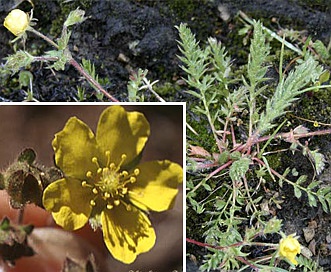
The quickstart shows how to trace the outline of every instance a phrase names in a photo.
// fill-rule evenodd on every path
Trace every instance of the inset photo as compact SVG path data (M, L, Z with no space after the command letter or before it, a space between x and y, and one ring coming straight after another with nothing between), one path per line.
M1 271L92 271L113 272L141 271L176 272L183 271L183 231L184 227L183 204L183 171L185 127L185 103L149 104L57 104L27 104L0 104L0 151L0 188L0 225Z

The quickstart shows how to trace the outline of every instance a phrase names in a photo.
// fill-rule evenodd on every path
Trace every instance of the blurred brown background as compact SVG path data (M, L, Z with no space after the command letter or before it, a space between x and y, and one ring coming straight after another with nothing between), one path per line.
M99 116L108 105L97 105L92 105L40 105L35 104L15 105L6 104L0 106L0 167L3 171L17 156L23 148L30 147L36 151L38 162L47 166L53 166L53 151L51 145L54 135L63 128L69 117L76 116L87 124L95 132ZM183 258L183 196L181 189L173 210L157 214L152 213L150 217L157 232L157 243L150 253L140 255L134 264L126 266L108 257L111 265L110 271L153 271L168 272L181 266ZM183 105L163 105L155 105L134 106L123 106L129 111L138 111L143 113L151 125L151 135L144 151L143 160L169 159L182 165L183 159Z

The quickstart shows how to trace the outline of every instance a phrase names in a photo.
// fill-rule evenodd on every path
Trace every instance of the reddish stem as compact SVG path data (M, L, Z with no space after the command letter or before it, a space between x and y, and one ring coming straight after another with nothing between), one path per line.
M108 98L112 101L114 102L118 102L118 100L111 95L96 81L87 73L75 59L71 58L69 62L75 69L79 72L93 85L100 91Z
M224 169L231 165L233 161L231 160L229 161L218 168L209 174L206 178L206 180L210 179L210 178Z

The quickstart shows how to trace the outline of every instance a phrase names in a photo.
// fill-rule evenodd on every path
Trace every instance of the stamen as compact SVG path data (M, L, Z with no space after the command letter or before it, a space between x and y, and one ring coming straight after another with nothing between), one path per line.
M105 192L104 195L105 198L110 198L110 194L107 192Z
M107 158L107 162L106 166L108 166L110 163L110 151L106 151L105 154Z
M103 168L102 171L102 173L104 177L108 175L109 173L109 168Z
M89 170L86 174L87 179L88 178L92 178L92 172L90 171Z
M122 171L120 175L124 176L122 177L126 177L130 174L126 171Z
M129 204L127 205L126 206L126 210L128 211L132 211L132 208L130 204Z
M125 160L126 160L127 156L126 154L122 154L121 156L121 160L117 167L115 171L117 172L121 169L120 168Z
M81 183L82 187L87 187L87 182L86 181L82 181Z
M127 211L132 211L132 206L129 204L123 201L121 201L121 202L125 207Z
M130 177L130 182L132 183L136 182L136 178L134 177Z
M137 168L135 170L134 168L134 173L137 177L140 173L140 170Z
M98 169L99 168L100 168L98 161L99 160L95 157L93 157L92 160L92 162L96 164Z

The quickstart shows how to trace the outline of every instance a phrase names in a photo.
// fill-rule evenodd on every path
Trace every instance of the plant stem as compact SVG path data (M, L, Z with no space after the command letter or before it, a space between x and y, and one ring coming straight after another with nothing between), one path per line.
M318 136L322 135L331 134L331 129L323 129L325 130L321 130L310 132L297 134L293 133L293 131L283 133L279 133L275 135L271 136L270 135L261 137L258 137L258 134L256 133L253 134L252 137L249 137L246 143L242 144L231 150L232 151L241 151L241 152L251 148L251 147L257 143L265 142L266 141L270 139L270 137L274 137L276 139L282 139L289 142L294 139L296 140L301 138L305 138L314 136Z
M90 76L80 64L72 57L71 58L69 61L69 64L73 66L77 71L85 77L87 81L88 81L94 86L108 98L112 101L114 102L118 102L118 100L108 93L94 78ZM59 46L52 40L43 34L31 27L29 27L28 30L40 37L49 43L57 49L59 49Z
M88 74L85 70L74 58L71 58L69 62L69 64L70 64L79 72L93 85L108 98L114 102L118 102L118 100L111 95L96 81Z
M49 43L57 49L59 49L59 46L52 40L40 32L31 27L30 26L27 30L31 31L33 33L43 39Z
M224 250L232 247L245 246L255 245L258 246L266 246L270 247L275 248L279 245L271 243L253 242L247 242L243 241L239 242L226 246L214 246L207 243L198 242L198 241L188 238L186 238L186 242L187 242L203 247L208 247L220 250Z

